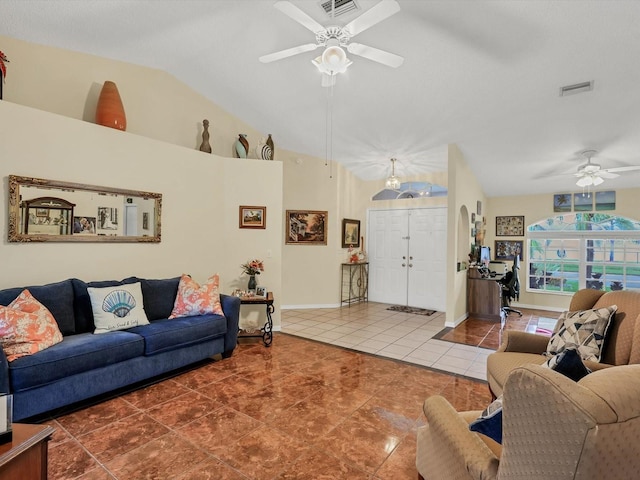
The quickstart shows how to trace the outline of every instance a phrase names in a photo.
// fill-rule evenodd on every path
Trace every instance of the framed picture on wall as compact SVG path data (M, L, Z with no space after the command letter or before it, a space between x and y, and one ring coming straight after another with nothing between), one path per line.
M286 210L285 227L285 244L296 245L327 245L327 237L328 211L296 210Z
M524 216L496 216L496 236L524 236Z
M266 206L239 206L239 228L266 229Z
M360 247L360 220L344 219L342 221L342 248L356 247Z
M495 260L513 260L516 255L520 255L520 258L522 261L523 241L497 240L495 242Z
M564 193L562 194L555 194L553 197L553 206L554 212L570 212L572 209L572 193Z

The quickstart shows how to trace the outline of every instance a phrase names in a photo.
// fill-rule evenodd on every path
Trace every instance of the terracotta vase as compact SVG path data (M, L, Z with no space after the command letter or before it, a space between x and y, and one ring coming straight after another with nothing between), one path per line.
M105 81L98 100L96 111L96 123L100 125L125 131L126 129L126 117L123 105L116 84L111 81Z

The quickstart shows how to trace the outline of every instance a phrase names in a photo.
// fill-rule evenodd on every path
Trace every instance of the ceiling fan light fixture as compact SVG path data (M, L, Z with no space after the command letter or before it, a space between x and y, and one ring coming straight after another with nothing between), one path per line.
M576 185L582 187L586 187L602 183L602 179L599 177L594 177L599 179L601 181L598 183L596 183L594 179L591 175L585 175L577 180Z
M598 176L594 176L593 179L593 185L596 186L601 184L604 182L603 178L602 178Z
M347 57L345 52L339 45L334 45L326 48L322 54L311 62L323 73L330 75L335 75L339 73L344 73L352 63Z

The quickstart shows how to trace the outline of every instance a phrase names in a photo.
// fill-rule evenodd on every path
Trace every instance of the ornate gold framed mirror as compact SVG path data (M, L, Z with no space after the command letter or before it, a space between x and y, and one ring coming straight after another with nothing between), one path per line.
M19 176L9 175L9 209L8 242L138 242L157 243L161 241L161 218L162 194L154 193Z

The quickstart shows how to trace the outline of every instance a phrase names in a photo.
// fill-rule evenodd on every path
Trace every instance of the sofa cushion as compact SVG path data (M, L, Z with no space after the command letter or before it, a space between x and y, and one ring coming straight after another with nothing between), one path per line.
M75 299L73 305L75 317L75 332L80 333L93 332L95 328L90 297L87 288L92 287L99 288L135 283L136 279L132 277L121 281L112 280L88 282L88 283L76 278L70 279L72 286Z
M141 283L143 297L144 307L147 317L150 321L168 318L172 311L177 294L180 277L176 277L167 279L147 279L132 277L123 280L123 282L138 281Z
M21 357L34 354L62 341L63 337L54 318L48 309L31 295L29 291L25 289L18 297L7 306L0 306L0 343L9 363Z
M90 333L78 334L65 337L63 341L47 349L36 354L19 358L10 364L10 373L13 392L38 386L52 383L62 378L141 356L144 350L144 340L138 335L124 331L116 331L101 335L94 335Z
M201 342L224 335L227 329L227 322L225 316L210 314L198 316L182 317L175 319L156 320L148 325L131 328L128 332L135 333L144 338L145 346L145 355L151 355Z
M579 311L566 311L561 314L553 334L549 341L546 353L547 356L553 356L568 348L576 348L583 360L599 361L607 329L616 310L617 305L612 305L603 308Z
M109 287L88 287L87 289L91 300L94 323L96 327L94 333L99 334L111 331L128 329L135 326L144 325L149 324L144 308L141 286L139 282L128 285L121 285Z
M22 287L0 290L0 304L5 306L17 298L23 290L28 289L33 297L46 307L51 313L56 321L60 330L63 335L69 335L75 333L74 294L71 279L59 282L37 286Z
M223 315L218 288L219 286L219 278L218 274L214 274L204 284L200 285L188 275L183 274L180 279L178 290L172 312L169 319L187 316L194 316L208 314L214 314Z

